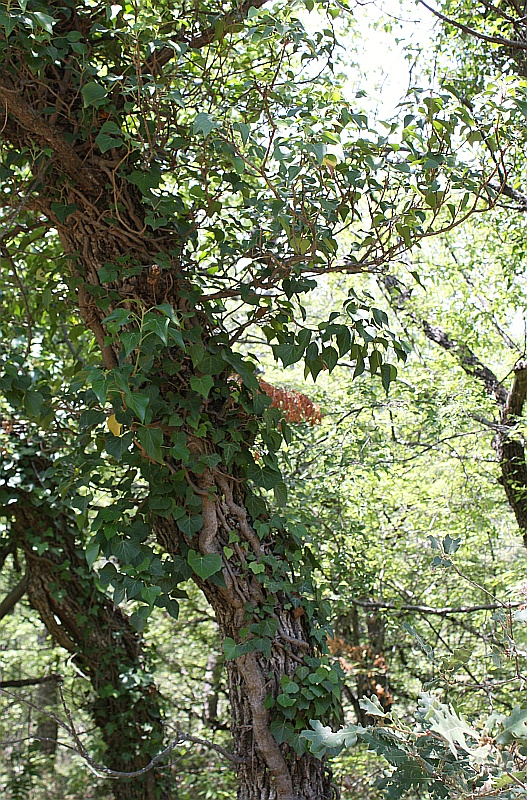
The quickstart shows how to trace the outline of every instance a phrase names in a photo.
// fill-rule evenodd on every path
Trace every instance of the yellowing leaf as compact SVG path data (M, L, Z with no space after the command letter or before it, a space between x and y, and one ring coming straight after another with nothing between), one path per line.
M338 162L338 160L336 156L332 154L326 154L323 159L322 161L322 165L333 169L337 166Z
M107 425L109 429L114 436L121 436L122 424L116 420L116 416L113 414L107 418Z

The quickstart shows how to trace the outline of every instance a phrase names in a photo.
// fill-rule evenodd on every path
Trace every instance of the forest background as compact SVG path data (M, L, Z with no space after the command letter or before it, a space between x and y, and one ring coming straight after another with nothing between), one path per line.
M5 798L239 798L522 797L527 787L527 705L524 699L527 501L523 406L527 390L525 298L525 20L517 3L445 3L426 48L404 42L410 89L388 122L370 97L372 55L362 59L365 17L393 39L410 39L413 5L386 16L340 3L262 4L202 7L27 1L0 8L2 130L0 247L2 320L1 651L0 785ZM419 20L435 14L422 2Z

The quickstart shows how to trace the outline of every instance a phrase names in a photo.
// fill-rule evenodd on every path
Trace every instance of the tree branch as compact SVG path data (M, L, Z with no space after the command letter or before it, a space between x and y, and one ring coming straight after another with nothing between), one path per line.
M417 1L438 18L447 23L461 30L469 35L487 42L497 44L515 49L527 50L527 43L519 40L512 40L496 36L491 36L479 32L460 22L451 19L429 5L423 0Z
M445 607L436 608L429 606L407 604L409 605L398 605L400 604L357 600L352 598L351 602L355 605L363 608L382 609L386 609L402 611L410 611L444 617L453 614L458 614L473 613L484 610L494 610L506 608L517 608L525 604L522 603L514 603L508 604L502 603L484 604L473 606Z
M0 620L10 613L18 602L24 595L27 589L28 583L27 572L20 581L6 596L0 604Z
M0 99L4 102L6 110L17 123L34 136L41 145L51 147L60 161L60 166L69 177L80 187L89 193L98 192L100 188L100 184L93 171L86 167L71 145L65 140L60 131L53 127L22 99L19 92L16 88L0 83Z
M54 681L57 682L62 680L61 676L56 674L52 674L39 678L35 678L12 680L0 681L0 688L21 688L27 686L32 686Z

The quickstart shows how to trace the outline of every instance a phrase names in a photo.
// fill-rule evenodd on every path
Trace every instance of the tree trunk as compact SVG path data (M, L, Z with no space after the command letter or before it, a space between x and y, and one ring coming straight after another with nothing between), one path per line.
M225 586L193 576L214 610L222 634L238 643L242 641L241 630L261 620L263 609L270 609L278 625L269 657L253 652L228 662L230 703L232 711L232 730L235 756L247 761L239 769L239 800L324 800L331 797L330 782L325 764L307 753L299 757L287 744L279 745L269 729L270 714L264 704L267 696L276 697L280 692L280 681L283 676L292 677L306 655L314 656L314 644L309 637L305 614L295 611L285 594L267 592L252 572L247 570L246 551L258 562L264 553L281 559L270 536L260 542L244 504L244 486L239 477L229 475L224 466L197 474L187 474L187 486L201 498L203 528L190 539L182 534L175 521L154 516L153 523L158 542L167 553L180 557L183 547L205 555L217 554L224 559L223 575ZM124 283L113 282L107 289L109 295L115 292L124 307L139 298L145 309L166 301L180 312L193 313L187 298L188 287L175 268L161 272L152 268L150 253L168 246L162 239L148 241L116 239L112 229L100 230L101 223L91 221L89 215L76 212L75 224L67 230L59 229L66 251L83 253L82 263L83 285L78 289L81 314L101 345L105 364L109 368L117 366L118 354L105 337L104 314L90 299L99 285L99 269L108 262L119 263L123 255L123 246L133 247L135 259L144 265L141 272ZM211 441L199 438L186 426L187 445L195 458L218 450ZM178 374L180 394L190 391L190 377L194 374L187 355ZM201 343L206 347L208 321L204 313L197 311L187 321L188 326L203 329ZM235 530L240 542L230 560L223 558L223 547L227 546ZM126 208L133 208L134 200L123 185L120 190ZM225 409L212 409L218 428ZM247 415L240 406L240 427L247 427ZM162 468L167 476L180 466L175 463ZM143 209L137 207L132 216L139 219ZM174 352L173 358L181 360L181 352Z
M97 589L83 554L76 545L73 522L64 513L42 504L34 505L30 493L18 491L19 499L4 510L12 516L9 530L17 545L25 554L27 569L27 593L30 604L37 612L53 639L71 654L77 667L88 677L93 687L94 697L88 710L101 733L106 750L103 760L104 765L115 770L126 772L142 769L162 747L163 731L160 706L154 683L146 669L145 659L141 651L141 640L119 608ZM169 797L169 778L160 773L150 772L133 780L123 779L110 783L116 800L158 800ZM30 466L33 475L38 474L50 463L43 464L35 457ZM130 686L127 682L131 676L139 676L141 684ZM57 692L56 682L41 685ZM41 748L47 752L51 745L44 742ZM39 737L43 721L39 722Z
M191 424L198 395L191 382L203 376L185 348L159 344L159 352L143 371L135 369L131 393L152 387L157 391L158 414L148 423L127 422L134 435L134 452L141 455L141 468L152 493L158 482L173 482L173 492L166 497L202 515L202 529L191 534L184 533L173 516L148 516L162 550L177 558L218 556L222 561L221 573L203 577L192 575L214 609L222 635L240 648L227 663L235 756L241 758L239 800L327 800L331 797L330 776L323 762L305 753L298 735L311 716L323 720L338 703L332 670L319 659L327 634L315 619L318 603L311 599L304 609L291 558L302 547L268 525L256 534L256 518L251 518L246 505L246 485L241 469L229 465L218 442L234 433L248 465L260 422L256 413L247 409L253 401L249 392L231 378L231 367L214 374L214 386L194 416L205 418L202 425ZM187 276L180 255L187 239L170 232L150 232L145 224L145 207L135 186L125 179L122 158L98 157L92 141L87 161L80 159L76 151L48 122L26 109L23 97L29 92L21 86L19 95L12 84L0 93L7 105L3 136L16 146L37 142L54 150L56 158L39 182L34 206L48 218L49 226L57 230L73 274L63 277L77 288L79 313L99 344L105 369L112 373L124 363L138 363L135 351L124 360L121 343L108 333L105 316L117 308L136 312L140 316L160 304L167 304L183 318L183 334L207 353L218 349L218 324ZM169 451L174 428L170 422L175 396L181 399L183 424L176 430L183 434L194 464L188 468L176 457L152 458L137 439L137 433L162 429L165 452ZM276 701L286 681L294 677L302 714ZM33 603L45 592L45 581L40 577L32 583ZM75 208L65 221L56 216L56 202ZM126 415L130 408L123 405L116 413ZM39 108L51 102L39 96ZM72 105L78 104L78 93L71 96ZM261 625L267 634L250 630ZM298 752L282 739L294 741ZM139 728L144 721L138 708ZM29 564L37 560L28 552Z

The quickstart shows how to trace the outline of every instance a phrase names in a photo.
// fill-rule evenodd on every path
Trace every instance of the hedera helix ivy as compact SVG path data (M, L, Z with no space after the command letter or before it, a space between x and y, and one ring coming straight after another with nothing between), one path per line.
M308 37L293 3L264 8L261 0L213 8L148 2L100 7L87 2L20 0L2 10L0 97L6 109L2 132L3 264L15 276L20 272L27 338L4 373L4 395L15 410L40 428L79 426L59 460L70 465L62 490L93 535L85 554L104 588L113 587L115 601L134 601L133 623L140 629L155 605L177 616L181 584L192 577L213 606L223 635L230 674L235 752L240 758L240 797L319 798L331 793L324 767L307 753L300 733L312 715L329 719L338 712L338 672L325 655L328 608L312 579L318 565L303 528L287 520L285 487L276 456L290 429L259 384L247 338L249 329L285 367L303 361L307 376L333 370L342 356L354 360L356 377L367 369L388 388L396 373L389 359L406 357L405 347L390 333L387 319L370 298L350 289L347 304L316 325L308 323L307 298L329 272L357 273L380 268L431 234L453 226L497 198L494 162L462 166L454 154L457 137L469 137L474 122L466 106L446 94L421 98L401 129L389 123L379 135L356 104L344 100L331 71L313 78L308 66L335 59L335 31L330 24ZM80 350L68 356L54 357L56 336L63 323L81 325ZM50 363L49 375L33 372L32 330L37 316L42 332L38 345ZM45 258L38 278L34 263L52 243L60 255L51 271ZM495 106L494 126L513 120L513 101L508 109ZM28 288L46 283L47 301L27 297ZM57 302L64 316L47 312Z
M69 655L79 672L92 685L82 702L101 737L105 755L94 751L95 762L107 758L107 767L124 773L142 769L161 748L163 741L162 702L149 671L150 659L142 645L141 636L135 631L126 617L97 586L97 578L87 565L83 546L86 536L70 506L71 497L64 494L64 476L58 463L50 460L45 452L52 442L26 430L11 417L3 420L2 442L2 462L0 466L0 515L2 519L1 553L12 553L16 570L23 558L24 588L29 602L56 641ZM114 789L115 800L125 800L146 796L153 783L144 775L138 775L135 787L120 782ZM160 774L154 781L158 797L169 797L170 778ZM21 383L27 387L31 380L26 374ZM5 391L7 382L5 376L2 380ZM63 442L54 441L55 449Z

